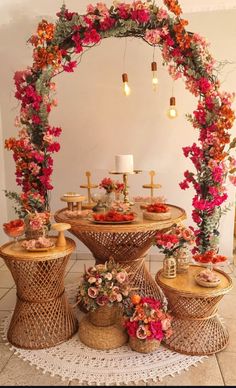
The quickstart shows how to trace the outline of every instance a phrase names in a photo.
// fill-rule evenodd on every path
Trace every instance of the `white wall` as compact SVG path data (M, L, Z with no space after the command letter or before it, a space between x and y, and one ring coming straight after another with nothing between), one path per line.
M5 165L3 151L3 134L2 127L1 108L0 111L0 214L2 219L1 225L3 221L4 222L7 222L7 203L5 195L3 191L6 187L5 174ZM3 231L1 227L0 229L0 244L2 244L5 240L6 242L6 236Z
M188 223L192 223L191 218L191 205L193 190L182 191L177 184L182 180L184 170L193 168L191 164L182 154L182 147L193 143L197 138L197 131L186 121L185 114L195 109L197 100L186 90L182 80L176 82L174 87L179 113L178 119L172 121L167 118L166 112L171 94L172 82L165 68L161 66L160 52L156 51L159 68L159 85L157 94L152 91L150 66L153 52L151 47L138 39L127 39L126 69L122 68L125 40L113 38L102 42L83 56L82 62L74 74L64 74L57 77L57 88L58 108L54 109L51 115L51 124L62 126L63 132L60 139L61 151L55 157L55 166L53 176L54 190L51 196L52 211L64 207L59 197L66 191L79 191L84 193L79 187L85 180L84 172L91 169L93 181L98 182L114 167L114 155L130 153L134 154L135 168L144 170L142 174L133 176L129 179L131 195L148 195L141 185L148 182L148 171L153 169L157 171L157 180L163 187L157 193L165 196L169 202L185 208L188 215ZM31 47L26 46L26 41L36 29L38 22L43 16L52 21L61 4L60 1L49 2L45 0L38 2L9 0L1 9L0 20L0 51L3 65L0 69L1 84L0 103L2 108L3 138L17 134L13 124L19 107L14 97L14 86L12 78L16 70L24 69L31 64ZM197 13L186 15L190 22L189 29L206 37L211 43L211 50L217 60L227 60L235 63L224 68L220 76L224 82L222 88L228 91L236 90L235 72L236 10L206 13ZM233 228L233 219L234 213L233 209L222 220L221 251L228 256L232 256ZM11 153L5 151L6 175L6 188L15 190L14 164ZM121 90L121 75L124 70L128 72L132 94L128 99L124 97ZM67 0L68 9L84 13L88 1ZM234 189L229 187L230 200L234 202ZM8 204L9 218L12 214L10 202ZM86 250L84 246L79 245L80 250Z

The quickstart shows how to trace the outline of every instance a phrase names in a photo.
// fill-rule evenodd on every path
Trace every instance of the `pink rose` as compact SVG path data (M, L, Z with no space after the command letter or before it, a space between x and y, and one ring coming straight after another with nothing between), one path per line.
M127 277L126 273L122 272L119 272L116 277L116 279L119 283L123 283L126 279Z
M136 333L137 338L141 339L145 339L147 338L147 334L145 328L145 326L144 325L140 325L137 330Z
M161 322L162 330L165 331L170 328L171 324L170 319L166 318L167 319L163 319Z
M91 284L96 282L96 278L94 277L90 277L88 280L89 283Z
M89 287L88 291L88 295L90 298L94 298L95 300L96 296L97 298L98 292L97 288L93 287Z

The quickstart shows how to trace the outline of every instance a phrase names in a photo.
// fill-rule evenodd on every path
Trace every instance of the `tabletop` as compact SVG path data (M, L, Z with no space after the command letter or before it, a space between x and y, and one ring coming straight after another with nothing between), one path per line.
M232 287L232 280L229 275L222 271L218 269L214 269L221 281L217 287L212 288L202 287L196 283L194 277L201 269L205 269L205 267L197 265L190 265L189 270L185 273L179 274L174 278L170 279L166 278L162 275L163 271L162 269L157 272L156 276L156 280L159 286L164 289L168 289L168 291L172 291L181 295L197 297L198 296L202 297L213 296L221 295L228 292Z
M17 260L28 261L26 260L33 261L44 261L48 260L57 259L67 255L71 253L75 249L76 245L74 241L66 236L66 247L55 247L46 251L37 251L31 252L19 246L17 249L14 249L14 242L7 243L0 247L0 257L8 259ZM50 236L49 237L55 244L58 237ZM19 240L19 244L22 240Z
M178 223L186 219L186 214L185 210L177 206L173 205L167 204L170 209L171 217L170 219L159 221L153 221L144 219L141 210L137 215L136 220L129 223L123 224L117 224L113 223L105 224L96 223L87 219L67 217L64 213L66 209L65 208L57 211L54 216L55 220L58 222L66 222L70 224L73 230L73 227L80 228L82 232L91 232L118 233L135 232L139 232L153 230L160 230L167 229L173 226L173 224Z

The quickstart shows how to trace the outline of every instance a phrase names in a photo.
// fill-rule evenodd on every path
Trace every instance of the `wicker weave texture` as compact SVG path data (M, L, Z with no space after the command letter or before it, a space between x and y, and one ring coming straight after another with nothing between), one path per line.
M94 325L89 321L89 317L85 316L80 322L79 331L79 337L82 342L86 345L92 348L102 350L114 349L119 347L127 343L128 339L127 333L124 330L119 324L109 325L111 326L102 327Z
M104 263L112 256L116 262L123 262L135 260L146 253L151 246L155 235L156 235L156 231L152 230L144 232L114 233L88 232L82 232L80 228L73 227L73 230L69 231L79 238L90 250L95 258L99 263Z
M161 286L168 300L168 305L173 317L172 325L174 334L164 342L167 347L177 352L196 356L216 354L227 346L229 340L229 336L228 332L217 315L218 305L224 294L230 289L231 285L230 281L225 274L226 283L226 287L213 293L207 294L199 294L198 289L192 289L191 293L183 291L184 278L191 280L188 273L179 275L179 286L180 290L173 286L171 287L169 282L165 284L161 275L161 270L156 274L156 280ZM195 272L195 267L190 269ZM223 271L220 272L223 276ZM177 285L177 281L174 283Z
M139 340L138 338L134 337L129 337L129 344L132 350L133 350L140 353L149 353L153 352L158 349L160 345L160 341L156 340Z
M64 273L70 254L56 259L40 261L17 261L17 259L8 258L4 258L7 265L11 272L16 284L17 290L17 301L13 316L8 331L8 338L9 342L18 347L28 349L39 349L54 346L70 338L76 331L78 327L78 323L70 307L64 292Z
M227 329L223 326L221 322L217 316L208 319L196 320L190 320L173 319L172 324L173 329L174 333L165 343L169 349L173 350L180 353L192 355L196 356L205 355L209 355L214 354L222 350L227 346L229 339L229 335Z
M100 326L109 326L115 324L118 319L119 312L119 308L118 306L113 304L112 306L102 306L98 308L94 311L90 311L89 314L89 320L93 325Z

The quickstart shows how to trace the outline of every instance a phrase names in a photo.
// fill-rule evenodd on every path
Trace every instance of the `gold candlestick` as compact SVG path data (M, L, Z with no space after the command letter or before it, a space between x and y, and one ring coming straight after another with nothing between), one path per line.
M141 187L146 188L151 190L151 198L153 198L154 194L154 189L157 189L163 187L159 184L155 184L154 181L154 176L156 175L155 171L151 170L150 172L149 170L149 173L151 180L150 184L145 184Z
M87 170L85 174L87 178L87 186L86 184L82 185L80 185L80 188L86 188L88 193L88 202L84 204L83 203L83 208L91 208L96 204L92 201L91 194L91 189L99 188L98 187L98 185L94 184L91 183L91 172Z
M134 204L129 201L128 181L128 175L131 174L137 174L142 172L142 170L133 170L133 172L123 172L109 171L109 174L113 174L122 175L123 177L124 188L123 192L124 198L124 203Z

